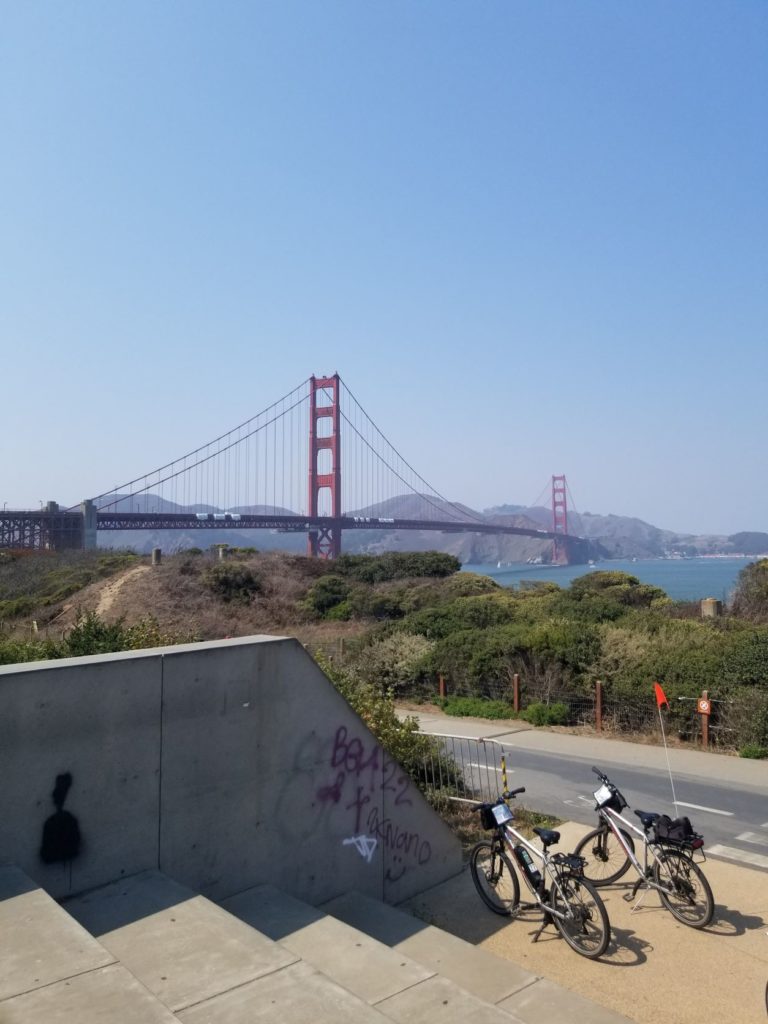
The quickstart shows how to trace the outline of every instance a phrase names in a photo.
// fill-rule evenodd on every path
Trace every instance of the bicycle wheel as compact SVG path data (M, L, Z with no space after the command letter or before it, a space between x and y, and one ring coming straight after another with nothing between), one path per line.
M600 958L607 949L610 939L610 926L608 916L600 896L592 884L586 879L570 875L560 875L552 886L550 894L550 905L552 909L567 916L563 919L553 915L552 919L557 929L572 949L590 959Z
M613 883L623 876L631 865L630 858L611 829L606 826L602 826L587 834L575 848L574 853L585 859L584 877L597 887ZM634 852L634 842L632 837L622 828L620 832L630 849Z
M489 908L496 913L503 916L510 916L518 909L520 896L519 885L516 872L510 860L502 850L500 844L482 841L473 848L470 858L470 870L476 888L480 896Z
M714 902L712 892L708 882L698 865L685 852L675 849L656 849L658 860L654 860L654 881L665 888L658 890L662 903L678 921L693 928L702 928L710 923L714 910Z

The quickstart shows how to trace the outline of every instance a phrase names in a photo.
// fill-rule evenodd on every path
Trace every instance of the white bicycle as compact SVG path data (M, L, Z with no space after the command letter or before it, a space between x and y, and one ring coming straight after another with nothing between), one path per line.
M636 826L620 813L629 805L620 791L600 769L592 767L602 784L594 794L600 825L577 844L575 854L585 860L585 876L596 886L608 885L620 879L632 865L639 876L626 900L634 900L640 887L658 892L662 903L678 921L693 928L702 929L711 922L714 910L714 900L708 881L693 857L696 852L703 854L704 839L694 832L687 817L673 820L659 813L635 810L643 829ZM634 835L643 847L642 863L636 854Z
M521 787L511 792L506 791L496 802L477 805L474 809L480 812L483 827L493 832L491 838L477 843L470 855L471 874L479 895L491 910L502 916L515 916L521 908L540 907L544 913L543 923L532 939L535 943L549 923L553 924L572 949L589 959L598 959L606 950L610 940L610 926L607 913L598 892L583 875L584 863L582 858L573 854L549 853L549 847L559 842L560 832L538 827L534 828L542 843L542 851L531 843L513 826L514 814L506 802L526 789ZM534 903L521 904L517 870L521 874L534 899Z

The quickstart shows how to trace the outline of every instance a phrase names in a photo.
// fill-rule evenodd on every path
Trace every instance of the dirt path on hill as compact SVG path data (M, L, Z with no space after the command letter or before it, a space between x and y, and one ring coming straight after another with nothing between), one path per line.
M101 591L99 595L95 610L96 615L103 617L112 607L118 593L123 587L128 582L135 579L142 574L148 571L150 567L146 565L141 565L133 568L118 577L111 580L106 585Z

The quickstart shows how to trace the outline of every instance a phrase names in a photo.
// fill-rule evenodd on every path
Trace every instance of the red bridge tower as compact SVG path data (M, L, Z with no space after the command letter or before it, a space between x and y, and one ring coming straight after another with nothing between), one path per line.
M568 533L567 499L566 495L567 487L565 475L552 475L552 505L553 521L552 532L557 535L553 541L552 564L561 565L569 564L567 539Z
M310 377L309 458L309 489L308 504L309 516L314 518L321 516L328 518L328 524L310 528L308 535L308 556L324 559L337 558L341 552L341 478L340 445L340 381L338 373L330 377ZM323 499L321 512L321 494Z

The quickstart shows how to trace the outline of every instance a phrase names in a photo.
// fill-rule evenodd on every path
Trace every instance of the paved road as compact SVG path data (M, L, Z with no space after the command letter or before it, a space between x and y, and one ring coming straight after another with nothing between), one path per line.
M510 788L526 785L525 804L541 811L585 824L597 822L591 795L600 783L590 769L593 764L601 768L623 792L631 807L675 815L665 754L662 747L534 729L517 730L516 724L452 718L431 714L417 714L423 732L491 738L503 744L507 754ZM679 814L686 814L705 838L707 855L720 857L768 871L768 767L767 763L691 750L669 750Z

